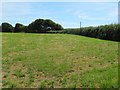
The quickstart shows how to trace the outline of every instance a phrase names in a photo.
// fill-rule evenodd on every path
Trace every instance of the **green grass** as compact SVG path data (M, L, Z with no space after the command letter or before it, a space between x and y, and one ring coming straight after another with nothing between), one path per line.
M3 66L2 64L3 74L3 87L35 87L40 88L49 87L54 88L52 87L63 88L76 88L80 87L99 88L97 87L104 88L117 88L118 86L118 54L118 43L116 42L102 40L91 38L81 36L62 34L38 34L18 33L3 33L2 36L2 60Z

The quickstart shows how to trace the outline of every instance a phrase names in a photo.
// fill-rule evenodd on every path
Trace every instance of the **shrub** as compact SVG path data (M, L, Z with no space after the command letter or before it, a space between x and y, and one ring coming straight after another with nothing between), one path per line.
M2 32L13 32L13 26L11 24L4 22L6 23L2 23L1 27L2 25Z

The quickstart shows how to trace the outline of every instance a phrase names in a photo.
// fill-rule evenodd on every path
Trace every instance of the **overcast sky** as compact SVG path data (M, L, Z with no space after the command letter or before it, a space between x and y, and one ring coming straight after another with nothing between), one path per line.
M8 22L12 24L14 27L15 23L21 23L25 25L27 25L36 19L40 18L47 19L51 19L57 23L61 24L64 28L77 28L79 27L79 23L80 21L82 22L82 26L94 26L104 24L102 25L106 24L117 23L118 21L118 2L4 2L2 5L2 22L0 22L0 23L4 22Z

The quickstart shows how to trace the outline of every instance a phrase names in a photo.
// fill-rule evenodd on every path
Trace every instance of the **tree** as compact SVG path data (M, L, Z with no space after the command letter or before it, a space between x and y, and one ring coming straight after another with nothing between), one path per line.
M0 24L0 32L2 32L2 26Z
M38 33L42 33L40 32L44 33L51 30L59 30L63 29L61 25L57 24L51 20L49 19L43 20L45 19L38 19L36 20L30 24L28 26L28 32Z
M21 32L28 32L28 27L26 26L21 26L20 28Z
M19 23L16 23L14 30L14 32L22 32L23 31L22 27L23 29L24 25Z
M1 27L2 25L2 32L13 32L13 28L14 29L12 25L8 23L4 22L6 23L2 23Z
M28 26L28 32L33 32L34 33L41 32L45 32L43 22L45 20L41 19L38 19L36 20L30 24Z
M62 30L64 28L59 24L55 24L55 30Z

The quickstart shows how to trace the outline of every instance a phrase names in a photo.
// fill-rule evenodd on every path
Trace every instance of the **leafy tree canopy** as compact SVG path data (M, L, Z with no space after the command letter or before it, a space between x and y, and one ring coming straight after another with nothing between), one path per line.
M13 26L10 24L6 22L2 23L1 27L2 25L2 32L13 32Z
M46 32L50 30L60 30L64 28L60 25L58 24L57 24L51 20L49 19L43 20L45 19L36 19L36 20L32 22L32 23L28 25L28 32L37 32L35 33L40 32Z

